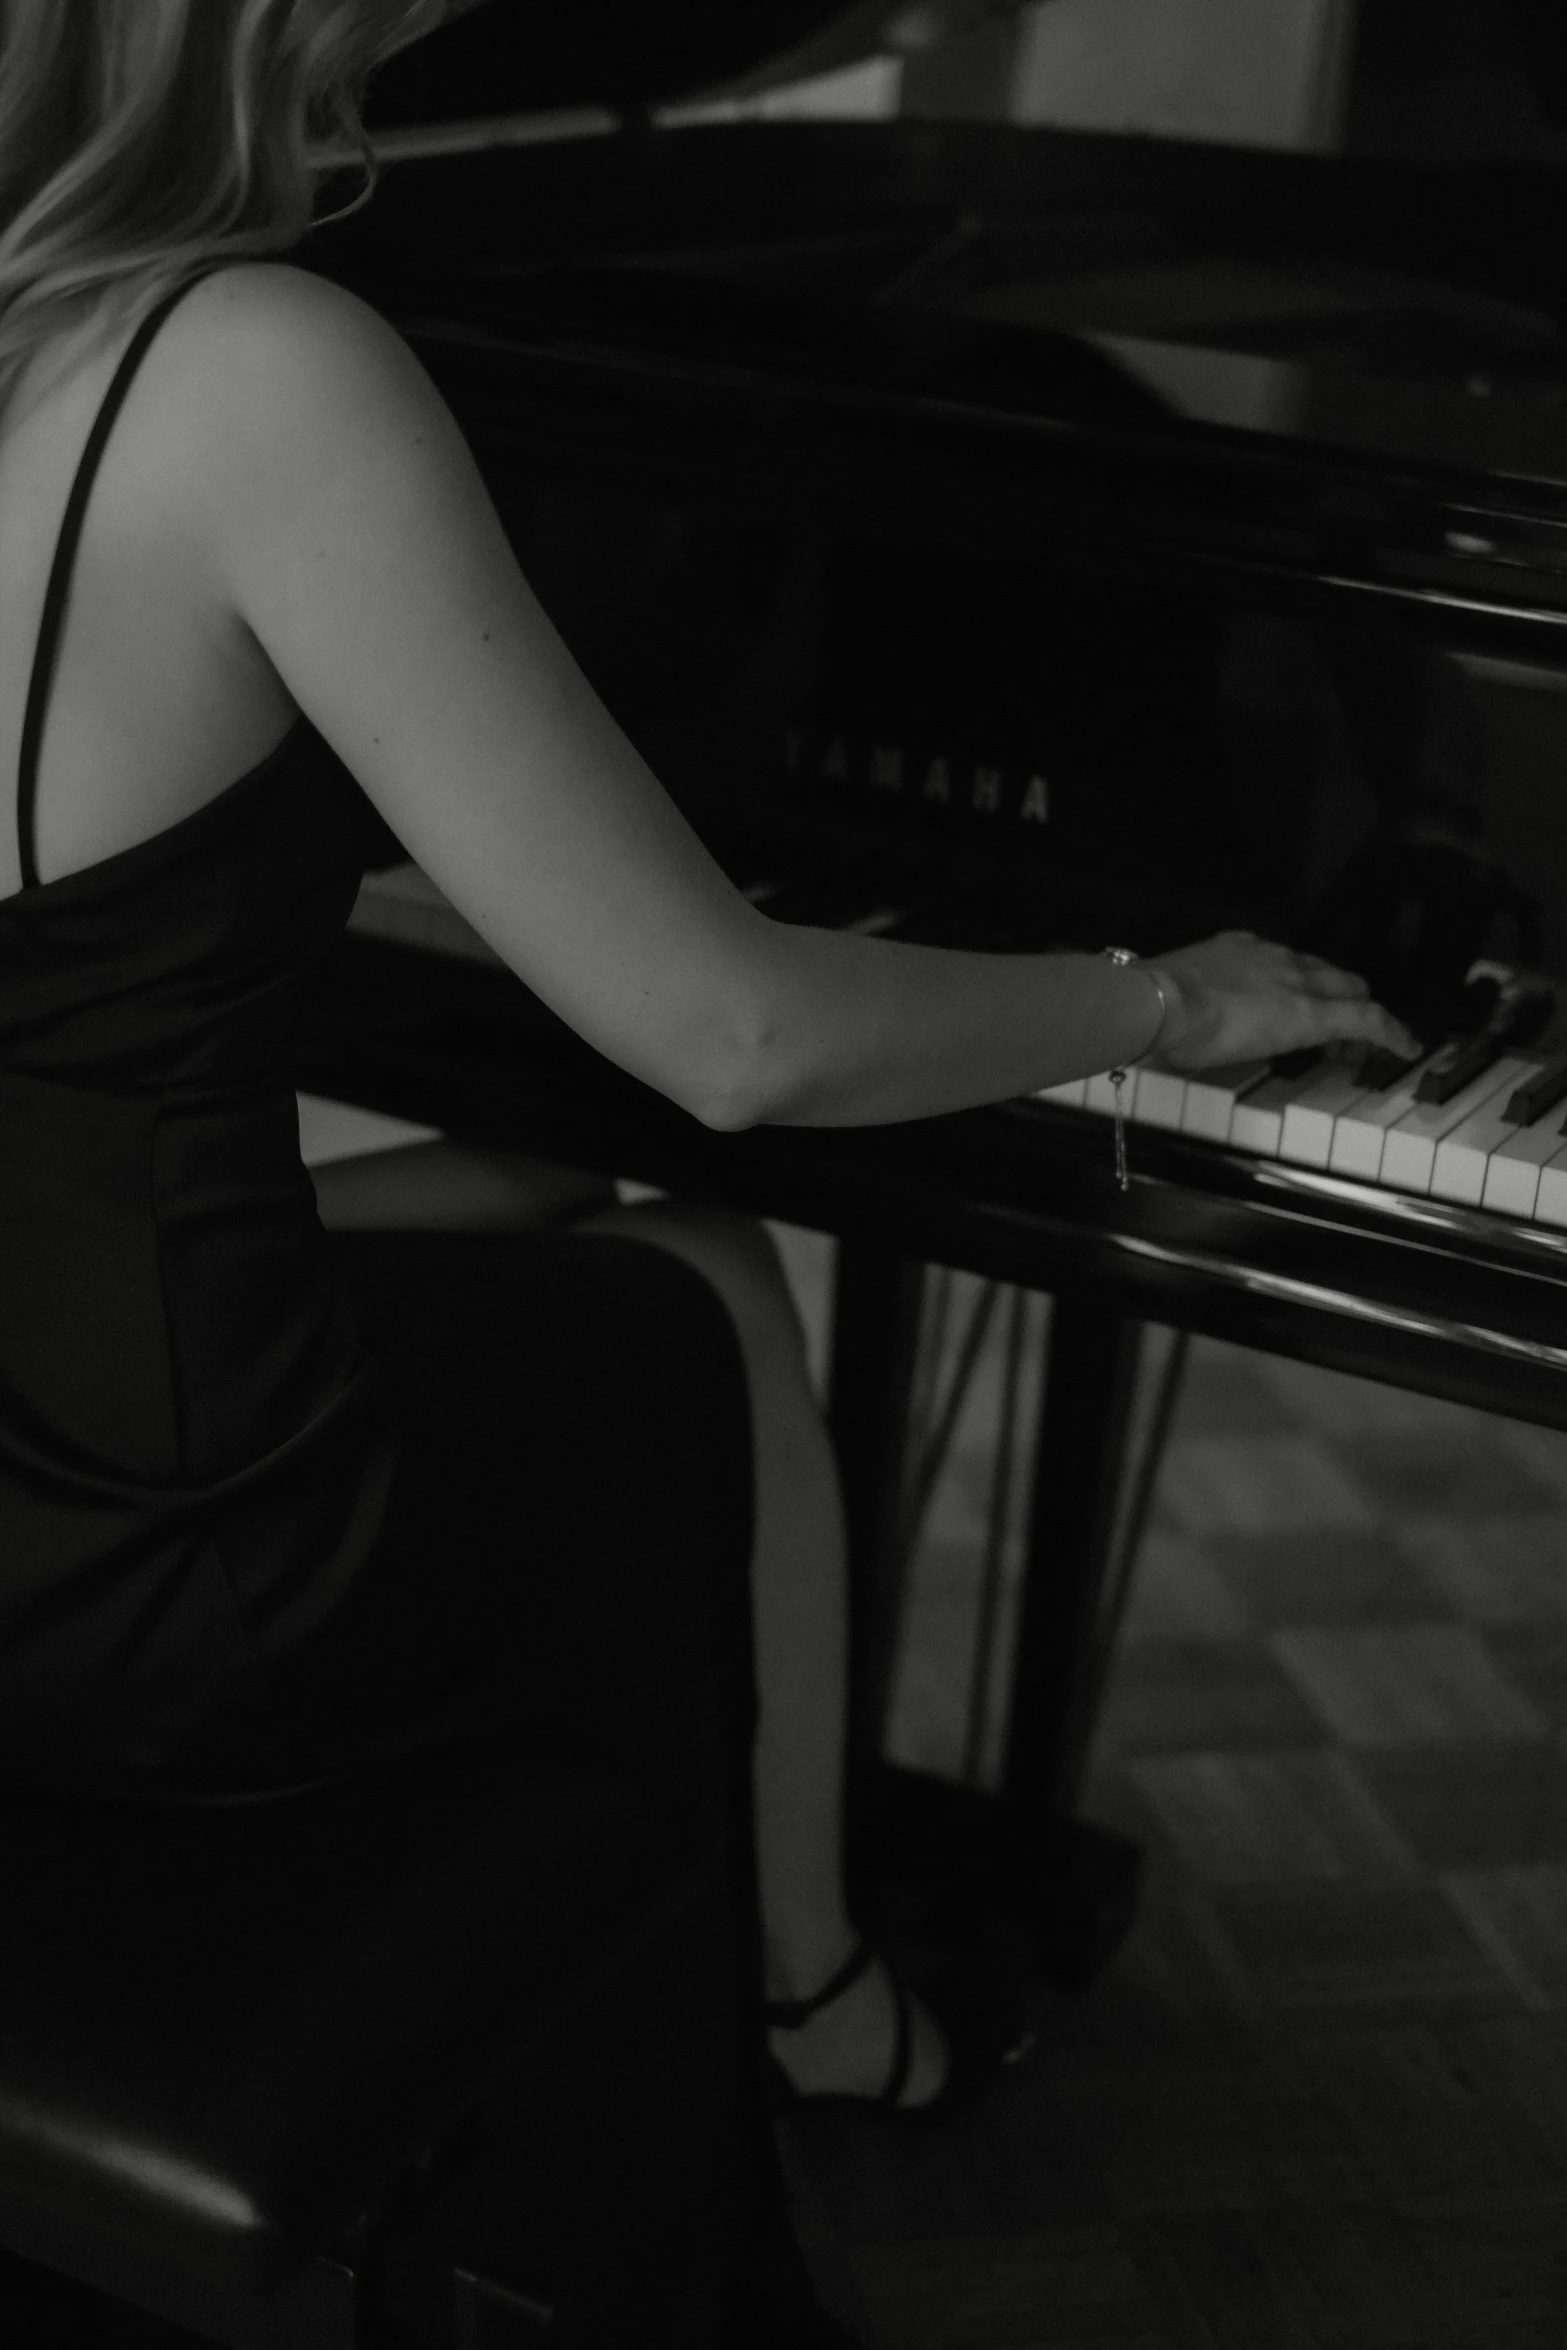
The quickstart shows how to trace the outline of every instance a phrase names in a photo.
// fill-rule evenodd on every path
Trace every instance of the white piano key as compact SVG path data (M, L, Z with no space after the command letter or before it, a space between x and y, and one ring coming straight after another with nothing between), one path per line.
M412 861L365 875L347 925L351 931L461 959L499 966L501 958Z
M1187 1079L1178 1073L1146 1068L1139 1070L1134 1114L1136 1122L1173 1131L1181 1130L1187 1085Z
M1474 1206L1481 1205L1490 1156L1520 1130L1516 1122L1506 1116L1506 1099L1489 1103L1438 1142L1430 1185L1431 1196ZM1543 1065L1535 1061L1531 1073Z
M1182 1120L1182 1132L1220 1143L1228 1142L1237 1101L1267 1079L1267 1063L1253 1063L1226 1070L1209 1070L1187 1078Z
M1355 1066L1338 1061L1310 1074L1284 1113L1279 1155L1286 1160L1327 1169L1336 1120L1364 1096L1367 1090Z
M1567 1146L1558 1103L1530 1128L1516 1129L1489 1156L1481 1203L1487 1209L1524 1218L1534 1217L1542 1168Z
M1438 1143L1488 1103L1493 1096L1511 1090L1535 1064L1515 1056L1507 1056L1444 1105L1417 1103L1386 1135L1378 1181L1386 1188L1416 1194L1429 1193Z
M1535 1207L1535 1221L1556 1226L1567 1226L1567 1143L1541 1169Z
M1107 1072L1092 1076L1088 1081L1084 1106L1089 1110L1107 1116L1113 1116L1116 1107L1115 1092ZM1143 1072L1134 1068L1127 1072L1121 1091L1123 1116L1128 1119L1134 1118L1138 1086Z
M438 1129L302 1091L296 1094L301 1158L308 1168L343 1160L442 1139Z
M1037 1089L1031 1098L1073 1108L1082 1108L1085 1104L1089 1081L1084 1077L1049 1087Z
M1415 1107L1419 1082L1434 1055L1414 1066L1404 1078L1382 1093L1371 1093L1336 1118L1328 1165L1333 1172L1371 1182L1379 1180L1386 1133Z
M1232 1117L1230 1139L1233 1146L1259 1156L1278 1156L1285 1110L1301 1089L1301 1077L1274 1077L1268 1079L1237 1104Z

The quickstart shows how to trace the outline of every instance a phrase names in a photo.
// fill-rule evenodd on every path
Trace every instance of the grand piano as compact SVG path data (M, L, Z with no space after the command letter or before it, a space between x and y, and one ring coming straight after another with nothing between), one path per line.
M587 1050L500 967L392 843L313 998L303 1083L322 1094L814 1227L839 1240L832 1400L853 1529L857 1849L1030 1919L1058 1975L1084 1974L1126 1918L1129 1855L1070 1824L1080 1762L1186 1333L1207 1333L1561 1427L1567 1418L1567 530L1567 247L1538 224L1560 217L1567 181L1550 160L1443 165L958 120L739 121L666 103L715 82L783 80L855 49L890 12L803 0L665 10L489 3L389 66L372 95L385 176L374 206L318 235L314 263L367 295L411 340L468 433L527 572L600 691L739 884L773 916L1003 950L1124 943L1149 954L1230 924L1297 940L1362 969L1430 1047L1414 1070L1344 1062L1236 1072L1203 1086L1143 1073L1130 1103L1130 1185L1117 1186L1103 1085L896 1129L715 1135ZM992 1797L924 1784L878 1760L902 1569L923 1267L953 1267L1052 1297L1006 1758ZM1517 0L1517 36L1547 110L1567 83L1549 12Z

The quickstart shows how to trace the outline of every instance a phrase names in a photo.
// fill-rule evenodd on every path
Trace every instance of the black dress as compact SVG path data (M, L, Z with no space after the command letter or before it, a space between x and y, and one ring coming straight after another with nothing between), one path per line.
M622 1238L323 1233L300 1153L292 1068L307 977L344 928L377 825L352 779L308 726L191 817L85 870L42 882L33 849L38 756L83 513L118 407L176 294L134 336L90 437L61 529L24 725L17 808L23 888L0 906L0 1784L73 1789L119 1801L231 1804L336 1776L436 1743L475 1740L632 1770L703 1827L715 1857L709 1942L718 1973L623 1992L607 2039L599 2010L560 2042L558 2079L527 2080L520 2152L498 2111L492 2185L457 2225L462 2256L503 2272L516 2215L550 2206L568 2267L594 2277L630 2240L618 2165L661 2164L684 2051L726 2046L732 2110L711 2225L724 2262L725 2344L847 2343L817 2309L793 2240L762 2098L762 1985L751 1811L750 1435L744 1369L728 1318L701 1278L659 1249ZM720 2018L678 2019L696 1997L719 2000Z
M195 815L87 869L41 882L32 845L38 755L81 522L102 449L136 369L177 294L144 322L115 377L82 460L51 577L24 732L18 804L23 889L0 905L0 1778L170 1800L295 1785L425 1741L495 1734L665 1770L706 1803L732 1798L753 1715L746 1571L750 1542L749 1439L739 1358L726 1318L701 1280L655 1249L618 1239L323 1233L299 1153L292 1059L305 982L345 925L361 874L370 814L352 779L307 725Z

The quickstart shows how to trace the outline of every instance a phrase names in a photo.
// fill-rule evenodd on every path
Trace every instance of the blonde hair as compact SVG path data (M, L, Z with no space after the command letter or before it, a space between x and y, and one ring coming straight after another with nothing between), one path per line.
M0 0L0 403L39 347L90 304L106 297L134 316L203 262L284 252L308 232L322 177L346 158L363 158L362 201L375 177L358 114L365 79L380 59L443 18L443 0Z

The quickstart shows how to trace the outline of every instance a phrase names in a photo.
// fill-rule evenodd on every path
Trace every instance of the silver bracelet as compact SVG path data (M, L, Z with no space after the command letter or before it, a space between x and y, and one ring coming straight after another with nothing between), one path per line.
M1123 1092L1129 1073L1128 1066L1117 1066L1107 1072L1112 1087L1116 1181L1121 1192L1129 1191L1129 1174L1126 1149ZM1164 1029L1168 1013L1168 1003L1157 974L1143 965L1135 951L1122 947L1106 947L1101 951L1105 957L1119 967L1139 964L1154 988L1160 1007L1160 1019L1153 1037L1139 1059L1145 1060L1156 1050Z

